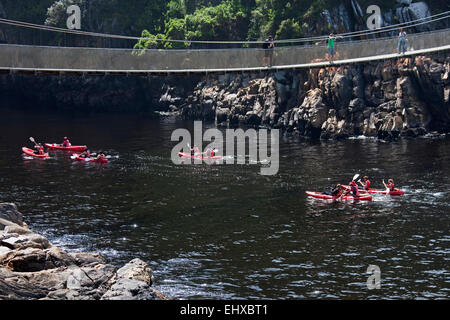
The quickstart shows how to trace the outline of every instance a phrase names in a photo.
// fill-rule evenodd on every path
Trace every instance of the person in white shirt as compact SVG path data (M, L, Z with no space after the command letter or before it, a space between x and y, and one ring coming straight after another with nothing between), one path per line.
M404 54L406 51L406 36L407 36L406 32L403 31L403 29L401 29L398 38L398 53L400 54Z

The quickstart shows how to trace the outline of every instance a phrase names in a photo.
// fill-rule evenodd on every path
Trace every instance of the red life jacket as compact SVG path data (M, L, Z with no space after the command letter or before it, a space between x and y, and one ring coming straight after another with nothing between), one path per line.
M351 193L354 195L352 196L358 197L359 195L359 190L357 185L356 182L352 181L351 183L350 181L350 185Z
M365 181L364 186L365 190L369 190L370 188L370 184L371 184L370 180L366 180L366 183Z

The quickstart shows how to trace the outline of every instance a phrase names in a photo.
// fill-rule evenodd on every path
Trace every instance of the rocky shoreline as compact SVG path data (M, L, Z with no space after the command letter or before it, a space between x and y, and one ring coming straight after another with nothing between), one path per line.
M148 264L139 259L134 259L119 269L107 263L103 257L96 253L67 252L51 244L48 239L30 230L24 221L22 215L13 203L0 203L0 300L168 300L165 296L152 287L153 277L152 271Z
M404 137L416 137L434 133L450 133L450 58L447 51L426 56L406 57L391 60L318 68L278 71L269 69L261 72L231 73L200 75L165 75L145 77L88 76L84 77L36 75L3 75L0 79L0 94L20 106L32 101L28 107L33 109L48 108L66 113L89 112L118 112L170 115L188 120L215 121L217 126L232 127L263 127L280 129L283 134L322 139L339 139L363 135L388 140Z
M326 139L338 139L361 135L388 140L402 136L411 137L422 136L431 133L450 133L450 57L437 56L425 56L343 66L286 71L237 74L210 75L197 85L193 93L187 96L184 103L170 107L175 114L185 119L212 120L219 126L233 127L242 126L264 127L281 129L284 133L307 137Z

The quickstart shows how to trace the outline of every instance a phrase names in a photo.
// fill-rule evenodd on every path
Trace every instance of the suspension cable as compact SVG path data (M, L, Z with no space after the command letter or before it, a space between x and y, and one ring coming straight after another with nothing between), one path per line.
M0 24L3 24L20 27L36 29L48 31L87 36L108 38L129 40L133 40L137 41L143 39L153 41L181 43L218 44L261 44L266 41L235 41L203 40L194 40L164 39L119 35L93 32L77 30L73 30L50 26L41 25L37 24L0 18ZM337 34L334 36L345 38L378 34L378 33L394 31L403 28L410 28L421 25L431 23L450 18L450 10L442 13L394 25L387 26L373 30L354 31L352 32ZM311 42L325 40L328 38L328 34L327 36L322 36L303 38L276 40L272 41L275 43L292 43Z

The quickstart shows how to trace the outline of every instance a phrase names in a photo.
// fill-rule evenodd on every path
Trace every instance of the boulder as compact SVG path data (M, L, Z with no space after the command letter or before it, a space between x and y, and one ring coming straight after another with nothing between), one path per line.
M0 300L5 299L81 300L118 299L140 299L168 299L151 287L153 280L152 272L148 264L139 259L134 259L118 270L113 266L105 263L105 259L98 254L77 252L69 253L62 249L54 246L43 236L35 233L28 229L15 205L11 204L0 204L2 216L0 222L6 229L0 231Z
M144 282L151 286L152 280L153 276L152 271L148 264L138 258L135 258L128 263L117 271L118 278L131 279Z
M220 124L226 122L230 113L230 109L226 108L222 108L218 107L217 109L216 107L216 116L215 120L216 124Z
M16 205L12 203L0 203L0 219L4 219L20 226L24 226L23 218L21 213L18 211Z
M323 103L322 92L320 89L314 89L307 92L307 96L301 106L305 111L307 121L312 127L317 129L322 127L322 125L327 119L328 110L327 106Z
M110 288L101 298L103 300L149 300L149 299L153 300L158 298L157 294L150 287L152 280L152 271L146 263L139 259L134 259L118 270Z

